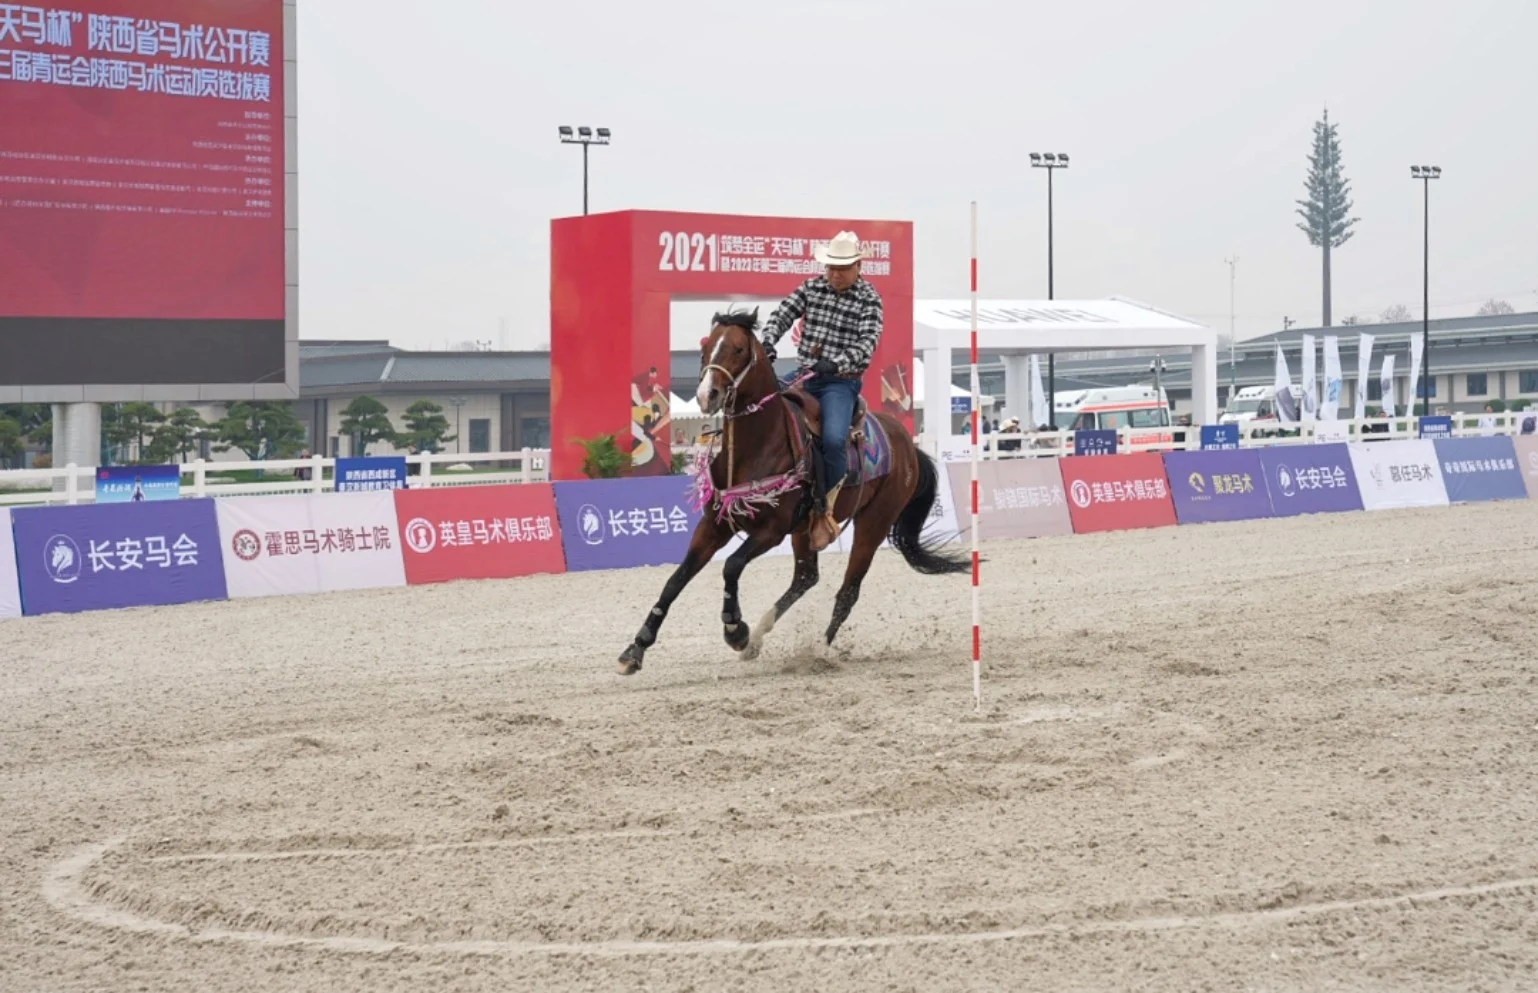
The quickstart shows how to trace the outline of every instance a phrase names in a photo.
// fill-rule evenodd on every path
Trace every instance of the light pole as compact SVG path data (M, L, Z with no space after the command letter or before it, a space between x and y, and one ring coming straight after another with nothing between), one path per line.
M1053 216L1053 172L1057 169L1067 169L1070 157L1065 153L1030 153L1031 167L1047 169L1048 243L1048 300L1054 299L1054 239ZM1054 354L1049 351L1047 389L1050 426L1056 431L1055 396L1055 369Z
M1149 372L1154 378L1156 398L1161 407L1166 406L1162 384L1162 375L1167 370L1167 366L1161 355L1157 355L1149 364Z
M1411 167L1412 178L1423 182L1424 201L1423 248L1423 337L1422 374L1423 416L1430 416L1431 381L1429 371L1429 181L1440 178L1441 168L1437 166L1416 165Z
M560 126L558 130L561 143L570 144L581 144L583 153L583 214L588 215L588 147L593 144L606 145L610 144L611 133L609 128L591 128L583 125L574 129L569 126Z
M1237 256L1233 256L1225 260L1230 269L1230 389L1227 400L1227 405L1232 406L1236 391L1235 351L1235 288Z
M455 437L456 447L456 454L462 453L462 448L461 415L461 408L467 403L467 398L459 396L449 398L450 404L456 409L456 419L455 423L456 427Z

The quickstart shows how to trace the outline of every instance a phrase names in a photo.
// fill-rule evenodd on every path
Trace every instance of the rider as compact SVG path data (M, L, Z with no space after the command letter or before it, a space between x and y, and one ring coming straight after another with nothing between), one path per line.
M777 307L760 335L771 362L776 356L774 345L800 317L804 324L798 351L815 375L802 388L818 399L821 406L822 456L816 492L816 511L823 528L813 527L813 547L820 551L836 537L839 529L833 511L843 485L854 482L858 470L847 467L846 448L866 369L870 366L883 329L883 303L878 291L861 276L862 247L855 232L844 231L814 251L814 258L825 267L825 275L806 280Z

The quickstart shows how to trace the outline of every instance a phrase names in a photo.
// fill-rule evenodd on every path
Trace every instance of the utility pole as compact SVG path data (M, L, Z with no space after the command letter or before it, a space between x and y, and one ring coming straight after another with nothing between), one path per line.
M1225 260L1230 268L1230 389L1228 395L1228 405L1232 405L1236 392L1235 337L1236 314L1235 309L1235 293L1237 256L1232 256Z

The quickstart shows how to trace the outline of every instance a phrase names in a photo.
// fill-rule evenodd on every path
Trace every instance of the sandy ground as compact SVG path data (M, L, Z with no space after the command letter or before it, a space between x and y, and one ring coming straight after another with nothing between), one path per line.
M972 711L967 579L918 577L884 551L836 651L816 650L843 560L825 560L824 582L770 634L761 659L742 663L720 641L718 565L683 596L639 676L617 677L613 665L666 576L660 569L14 621L0 626L0 989L13 993L73 991L945 990L1382 991L1538 989L1538 553L1538 503L1514 503L997 543L986 566L984 711ZM747 572L744 605L755 619L788 581L790 561L772 558Z

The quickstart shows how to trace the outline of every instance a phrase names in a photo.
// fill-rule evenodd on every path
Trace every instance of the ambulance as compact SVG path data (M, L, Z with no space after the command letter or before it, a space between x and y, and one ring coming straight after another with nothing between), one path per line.
M1279 421L1276 386L1257 386L1240 389L1226 407L1220 418L1220 423L1247 425L1253 421ZM1278 432L1262 430L1255 433L1260 437L1274 437ZM1297 386L1291 386L1291 397L1297 397L1301 392Z
M1056 395L1054 423L1057 430L1108 430L1124 428L1132 429L1126 439L1129 444L1173 443L1174 436L1167 392L1149 384L1111 388L1097 388Z

